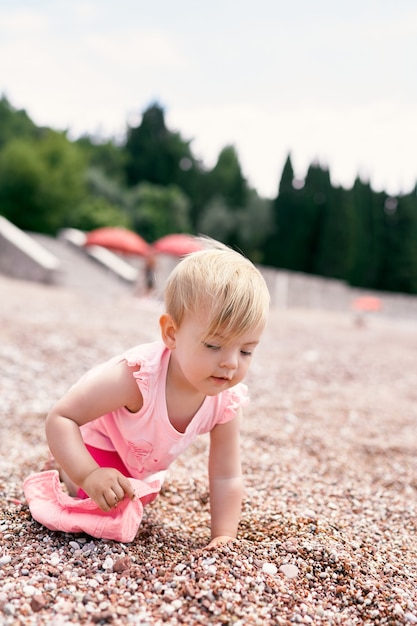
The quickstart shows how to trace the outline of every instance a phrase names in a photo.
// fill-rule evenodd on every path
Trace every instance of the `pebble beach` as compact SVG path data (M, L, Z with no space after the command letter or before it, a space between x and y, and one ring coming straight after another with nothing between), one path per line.
M135 541L128 544L91 538L87 535L52 532L32 519L22 490L25 477L42 469L48 454L44 432L44 418L50 406L90 367L139 343L157 339L160 301L126 296L113 297L0 277L0 501L0 625L7 626L97 624L158 626L183 624L248 625L417 625L417 321L372 315L358 324L352 313L294 309L273 309L261 345L257 348L247 380L252 401L243 413L242 452L246 488L238 540L211 551L204 549L209 540L209 498L207 480L208 437L201 437L172 466L158 498L147 507Z

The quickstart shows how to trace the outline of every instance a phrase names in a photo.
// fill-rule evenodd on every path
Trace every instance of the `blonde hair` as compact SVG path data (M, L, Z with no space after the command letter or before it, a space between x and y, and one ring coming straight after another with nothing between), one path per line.
M266 322L270 300L270 295L263 276L248 258L221 243L205 237L196 238L203 248L183 258L169 275L165 290L165 304L167 313L171 315L176 324L180 325L186 313L196 314L202 310L208 313L208 323L205 338L212 337L220 332L236 339L248 330Z

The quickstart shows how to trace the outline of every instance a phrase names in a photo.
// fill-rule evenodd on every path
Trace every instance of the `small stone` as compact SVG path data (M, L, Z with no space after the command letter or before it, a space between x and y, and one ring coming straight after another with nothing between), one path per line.
M169 615L173 614L175 611L175 607L170 604L163 604L161 607L161 612L165 613Z
M125 607L117 606L116 609L117 614L122 616L126 616L129 614L129 610Z
M37 589L32 585L25 585L22 590L24 595L27 597L33 596L36 593Z
M129 569L131 566L131 562L132 564L131 558L127 556L125 556L115 561L115 562L113 566L113 571L116 572L122 572Z
M102 565L103 569L106 570L112 571L114 566L114 562L112 558L107 556Z
M184 563L180 563L175 566L174 571L179 574L186 568L186 565Z
M99 586L99 582L98 581L94 579L89 579L87 585L93 588L97 588Z
M6 565L6 564L10 563L12 559L10 555L2 555L4 556L0 557L0 566Z
M182 602L180 599L176 599L171 603L174 609L177 610L181 608L183 603Z
M101 603L100 601L99 607L100 611L104 611L108 609L110 605L108 601L102 601Z
M277 572L277 567L275 564L266 562L266 563L263 564L262 569L263 572L270 575L275 575Z
M74 608L74 604L70 601L64 600L56 605L56 607L60 614L69 615L73 613Z
M31 608L34 612L37 612L41 610L47 606L48 602L47 598L42 594L36 594L32 596L30 604Z
M287 564L280 565L279 571L284 574L287 578L294 578L298 576L299 571L298 567L292 564Z
M106 623L110 623L113 619L113 614L109 611L103 611L97 614L93 614L91 617L93 623L102 623L102 624Z
M2 608L3 612L5 615L14 616L15 614L15 607L10 603L6 603Z

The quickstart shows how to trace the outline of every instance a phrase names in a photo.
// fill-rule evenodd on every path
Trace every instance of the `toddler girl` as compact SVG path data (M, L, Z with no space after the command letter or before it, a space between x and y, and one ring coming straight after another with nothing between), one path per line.
M239 446L241 407L247 402L247 388L242 383L265 325L269 307L269 293L262 275L247 258L219 243L205 241L204 248L183 258L170 275L165 290L165 311L160 318L161 340L135 347L88 372L52 408L46 419L46 433L50 449L70 494L79 498L90 497L103 512L111 512L123 499L135 499L135 493L129 477L149 482L166 469L193 441L197 435L210 432L209 472L211 524L211 547L236 537L242 501L242 477Z

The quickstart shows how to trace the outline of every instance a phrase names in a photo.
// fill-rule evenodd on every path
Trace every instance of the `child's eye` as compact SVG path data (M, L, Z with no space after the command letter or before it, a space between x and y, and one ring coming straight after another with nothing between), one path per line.
M212 344L204 342L204 346L209 349L214 350L219 350L220 348L221 347L213 344Z
M244 356L252 356L252 352L251 351L241 350L241 354Z

